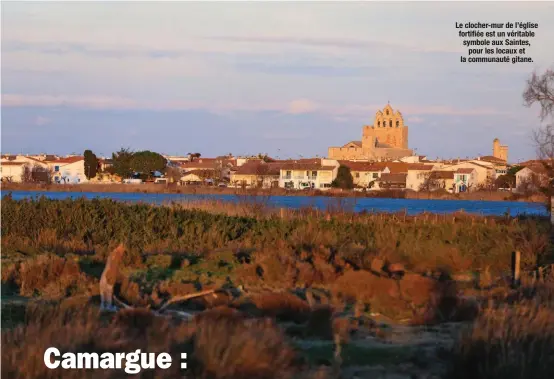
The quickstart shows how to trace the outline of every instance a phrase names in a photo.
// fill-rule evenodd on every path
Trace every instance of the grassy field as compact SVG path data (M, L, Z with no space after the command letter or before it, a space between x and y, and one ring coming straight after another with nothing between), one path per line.
M191 358L187 378L414 378L542 378L554 375L554 276L548 268L553 261L549 219L540 218L483 217L466 215L353 214L339 207L324 213L312 210L284 211L267 208L262 202L225 203L210 201L159 206L120 203L109 200L13 200L9 196L2 198L2 374L11 378L121 377L125 373L113 371L91 372L48 370L41 358L45 348L53 345L64 351L135 351L188 353ZM121 243L126 248L116 296L134 307L111 314L99 313L99 282L108 254ZM216 293L173 305L171 309L193 313L193 321L157 316L150 311L178 296L210 289ZM523 285L516 289L511 288L508 276L512 251L522 252ZM141 372L143 378L170 378L182 376L177 367L166 370Z

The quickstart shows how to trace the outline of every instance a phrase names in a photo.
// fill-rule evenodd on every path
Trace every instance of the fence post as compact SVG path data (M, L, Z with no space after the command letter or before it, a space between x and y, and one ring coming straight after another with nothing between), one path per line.
M514 288L518 287L520 283L520 252L515 250L512 254L512 284Z
M283 219L285 218L285 208L280 208L280 218Z

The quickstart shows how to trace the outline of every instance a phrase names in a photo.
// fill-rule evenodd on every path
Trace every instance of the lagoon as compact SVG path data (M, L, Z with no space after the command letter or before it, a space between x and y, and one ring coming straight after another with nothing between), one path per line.
M441 214L456 212L462 210L468 213L490 216L502 216L508 214L512 216L525 215L531 215L544 216L548 215L546 208L543 204L530 202L457 200L369 198L350 198L299 196L245 196L225 194L178 194L144 193L90 192L25 191L2 191L1 196L3 197L11 193L13 200L38 198L44 196L50 199L84 198L89 199L100 198L133 203L168 204L174 202L182 202L208 200L214 200L234 202L255 201L271 206L297 209L307 207L323 210L339 208L346 211L363 212L401 212L405 210L411 215L427 212Z

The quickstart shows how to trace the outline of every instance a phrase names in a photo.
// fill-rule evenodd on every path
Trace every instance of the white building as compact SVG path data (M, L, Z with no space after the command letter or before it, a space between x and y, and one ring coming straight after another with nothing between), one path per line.
M38 166L42 168L47 168L47 165L43 162L33 157L22 155L7 155L2 157L0 164L1 178L3 182L23 182L23 175L26 167Z
M474 191L477 184L477 171L473 168L460 168L454 172L454 186L455 184L454 190L456 193Z
M316 189L325 190L331 188L331 184L336 177L338 172L339 164L338 160L322 159L304 159L295 161L291 163L284 163L280 168L279 187L290 189Z
M526 190L535 191L539 189L539 188L548 184L548 176L546 171L544 167L540 164L536 164L527 166L520 170L516 172L516 192L523 192Z
M45 161L52 173L53 177L53 182L61 184L77 184L87 182L88 180L85 174L84 161L84 157L80 156L71 156L73 157L68 157L50 161Z
M1 180L3 182L22 182L23 172L24 174L24 168L26 164L25 162L1 162L0 166Z
M474 169L475 171L473 178L473 183L475 187L480 186L485 186L489 180L494 180L496 177L496 172L494 166L488 166L485 162L467 161L463 161L455 164L442 167L441 170L446 171L452 171L456 172L460 169Z

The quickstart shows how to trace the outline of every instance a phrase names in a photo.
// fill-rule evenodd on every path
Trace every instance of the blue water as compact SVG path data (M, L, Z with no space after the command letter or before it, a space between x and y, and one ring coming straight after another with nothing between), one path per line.
M175 201L213 200L230 201L251 201L255 199L261 203L279 207L294 208L312 207L322 210L337 208L349 211L399 212L407 210L408 214L416 214L424 212L445 214L462 210L468 213L502 216L508 213L512 216L523 215L537 215L544 216L548 214L543 204L526 202L492 201L448 200L403 199L368 198L343 198L300 196L279 196L263 197L209 194L205 195L181 194L129 193L97 192L55 192L33 191L2 191L2 197L11 192L14 200L33 198L44 196L51 199L64 199L71 198L75 199L83 197L88 199L99 198L105 198L127 202L139 202L157 204L169 203Z

